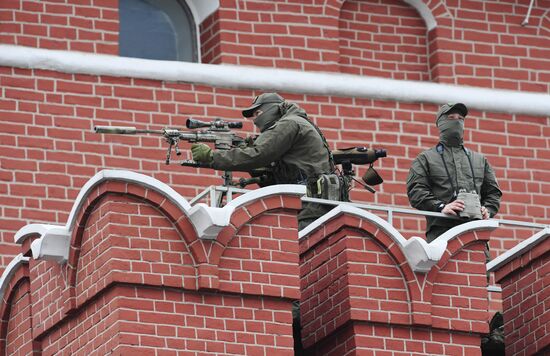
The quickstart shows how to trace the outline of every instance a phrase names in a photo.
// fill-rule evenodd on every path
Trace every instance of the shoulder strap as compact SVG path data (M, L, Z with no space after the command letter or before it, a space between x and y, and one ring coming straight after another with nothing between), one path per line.
M331 171L331 172L335 172L335 167L332 153L326 139L320 129L306 116L306 117L302 116L298 116L305 119L317 132L321 138L324 146L327 150L329 159L329 163Z
M469 164L471 169L472 177L474 185L474 189L475 189L477 194L480 195L480 193L477 189L474 170L471 158L471 151L466 148L463 145L463 149L468 159Z
M450 175L446 162L444 158L444 147L442 143L438 143L437 147L436 145L436 150L439 154L443 163L448 179L453 191L453 201L457 194L458 194L457 190L454 185L452 178ZM458 186L458 181L457 184Z

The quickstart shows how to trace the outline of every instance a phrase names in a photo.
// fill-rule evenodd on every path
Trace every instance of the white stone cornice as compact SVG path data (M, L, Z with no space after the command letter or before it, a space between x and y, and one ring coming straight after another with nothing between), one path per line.
M305 238L314 231L324 225L329 221L343 214L347 213L369 221L373 223L385 232L399 247L403 252L411 268L416 272L426 273L430 271L433 266L439 262L448 245L448 241L467 232L477 230L496 229L499 225L498 220L481 220L469 222L460 225L453 228L430 243L428 243L421 237L414 236L407 240L390 224L385 220L369 212L347 204L340 204L333 209L328 213L316 220L307 227L299 232L299 239Z
M206 18L219 8L219 0L187 0L187 4L191 11L198 27Z
M21 265L28 263L30 257L24 257L21 253L12 259L2 274L0 278L0 301L4 300L4 295L8 286L17 270Z
M81 189L74 203L66 224L65 225L31 224L22 227L15 235L15 242L21 244L27 239L35 236L39 237L31 243L32 258L54 261L62 264L67 261L72 233L77 222L76 220L87 199L98 185L107 181L115 181L136 184L155 191L177 206L189 219L199 238L204 239L215 239L223 228L229 226L231 217L235 210L252 202L274 195L289 195L302 196L305 192L305 187L300 185L276 185L258 189L242 195L234 199L223 208L210 207L203 203L192 206L176 191L164 183L152 177L130 171L120 170L103 170L94 175Z
M516 258L528 252L535 247L550 237L550 227L548 227L535 234L529 238L517 244L516 246L500 255L496 258L488 263L487 264L487 271L493 272L498 270L505 265Z
M199 236L204 239L216 239L220 231L227 226L229 226L230 220L234 210L241 206L244 206L251 202L265 198L274 195L292 195L301 196L305 195L305 186L301 185L281 184L266 187L250 191L232 200L222 208L211 207L205 204L200 203L192 207L189 215Z
M547 117L550 112L550 95L515 91L450 85L427 82L398 80L337 73L304 72L296 70L228 65L217 65L169 61L162 61L69 51L50 50L8 45L0 45L0 66L36 69L46 69L60 72L138 78L175 82L176 81L240 89L270 90L305 94L324 95L439 104L447 102L465 102L469 107L484 111L543 116Z

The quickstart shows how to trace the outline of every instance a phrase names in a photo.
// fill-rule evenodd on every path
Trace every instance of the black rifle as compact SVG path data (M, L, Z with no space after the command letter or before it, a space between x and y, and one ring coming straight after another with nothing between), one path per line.
M176 128L165 128L160 130L138 129L134 127L110 126L94 126L95 133L132 135L144 133L162 135L169 145L166 157L166 164L170 164L171 153L173 148L177 156L181 155L178 144L181 139L190 143L203 142L213 142L216 149L230 149L236 147L250 145L251 141L241 137L232 132L231 129L242 128L242 123L227 121L219 118L210 122L205 122L189 118L186 122L186 128L194 131L183 131ZM353 165L371 164L381 157L386 157L386 151L382 149L375 150L365 147L353 147L345 149L339 149L332 152L335 165L341 165L343 175L354 179ZM232 172L225 171L223 177L225 186L239 186L243 188L251 184L257 184L262 187L269 185L276 184L270 167L246 171L252 178L242 178L238 181L232 181ZM201 168L212 168L210 163L199 162L191 160L183 160L180 165ZM364 187L374 193L373 189L359 182Z
M207 122L191 119L186 120L186 127L191 130L202 129L194 131L185 131L175 128L165 128L160 130L138 129L134 127L110 126L97 126L93 128L96 133L107 134L120 134L124 135L147 134L155 134L163 136L167 143L169 144L165 162L168 166L170 163L172 148L177 156L181 155L179 148L179 142L182 140L192 143L201 142L213 142L215 148L227 150L245 143L245 139L232 132L231 129L242 128L242 123L227 121L218 118L210 122ZM183 160L180 165L193 167L212 168L209 163L198 162L191 160ZM223 177L225 186L233 185L231 172L225 171Z

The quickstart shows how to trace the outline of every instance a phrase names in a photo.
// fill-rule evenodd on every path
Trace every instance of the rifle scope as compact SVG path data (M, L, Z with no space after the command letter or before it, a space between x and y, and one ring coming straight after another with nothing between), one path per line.
M189 129L205 128L204 127L216 129L222 129L226 128L231 129L235 128L237 129L242 128L242 122L237 122L225 121L221 119L217 119L210 122L206 122L194 119L187 119L186 123L186 127Z

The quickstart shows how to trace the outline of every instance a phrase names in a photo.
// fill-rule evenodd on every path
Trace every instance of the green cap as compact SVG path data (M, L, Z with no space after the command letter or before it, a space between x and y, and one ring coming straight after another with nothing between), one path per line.
M262 104L275 103L279 104L284 102L284 100L281 96L276 93L265 93L255 97L250 107L243 110L242 113L244 117L249 117L253 116L255 110L259 108Z
M447 103L443 105L442 105L439 110L436 117L437 121L442 115L447 114L451 112L456 112L460 113L463 117L466 117L468 113L468 110L464 103Z

